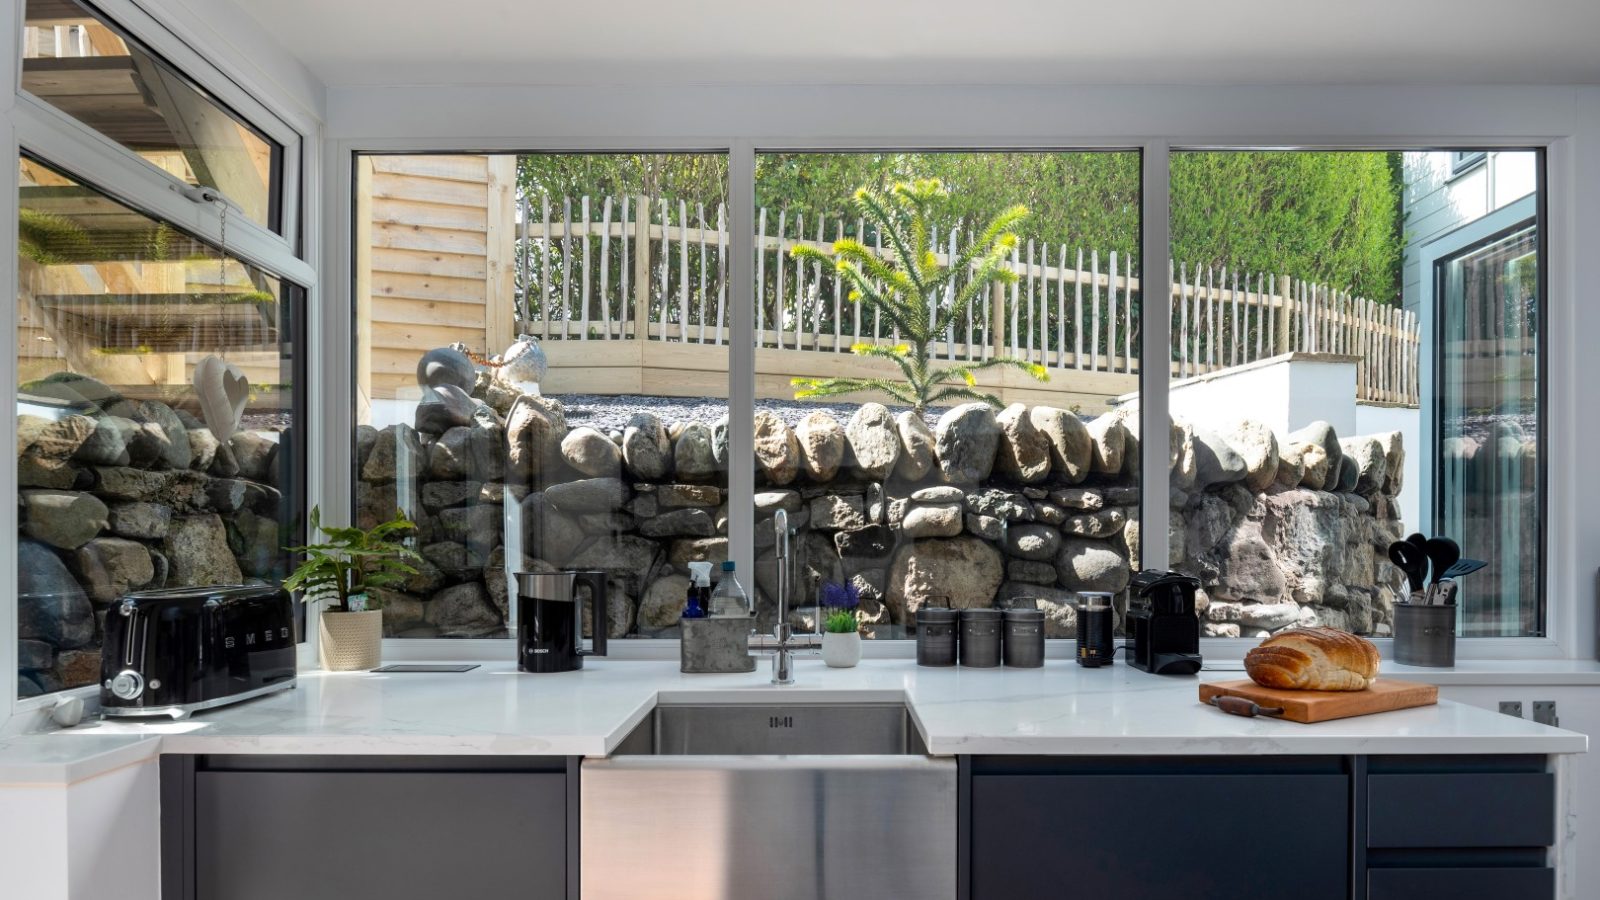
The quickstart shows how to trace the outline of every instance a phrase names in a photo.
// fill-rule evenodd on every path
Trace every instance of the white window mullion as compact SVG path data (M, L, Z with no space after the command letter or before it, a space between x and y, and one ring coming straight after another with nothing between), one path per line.
M729 522L729 555L753 598L756 590L754 547L754 467L748 463L753 459L753 423L755 382L754 283L755 148L749 140L733 141L728 159L730 246L730 296L728 496Z
M1168 568L1169 507L1169 398L1171 329L1170 232L1169 210L1170 192L1169 144L1165 141L1148 141L1142 147L1141 212L1141 282L1140 449L1141 457L1140 568Z

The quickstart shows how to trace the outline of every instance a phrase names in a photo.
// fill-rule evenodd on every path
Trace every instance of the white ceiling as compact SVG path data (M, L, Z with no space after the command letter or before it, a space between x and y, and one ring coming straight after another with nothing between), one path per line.
M873 83L1600 83L1600 0L1009 0L562 0L181 0L202 17L229 3L242 10L330 86L364 84Z

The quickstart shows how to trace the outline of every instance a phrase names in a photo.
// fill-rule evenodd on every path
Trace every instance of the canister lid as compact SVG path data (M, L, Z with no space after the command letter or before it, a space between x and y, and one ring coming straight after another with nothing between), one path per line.
M954 623L959 615L957 610L945 607L935 607L925 606L917 610L916 617L918 623L939 624Z
M1042 622L1044 617L1044 611L1034 608L1016 608L1004 610L1004 618L1007 623L1015 622L1022 623L1035 623Z
M964 621L995 621L1001 618L1001 610L990 608L973 608L961 610L961 615Z

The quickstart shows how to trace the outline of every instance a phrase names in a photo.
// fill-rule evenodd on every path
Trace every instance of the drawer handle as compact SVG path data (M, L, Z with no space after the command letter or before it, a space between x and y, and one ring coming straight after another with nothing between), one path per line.
M1283 707L1262 707L1255 702L1243 697L1218 695L1211 698L1209 703L1226 713L1243 717L1255 717L1259 716L1276 717L1282 716L1284 712Z

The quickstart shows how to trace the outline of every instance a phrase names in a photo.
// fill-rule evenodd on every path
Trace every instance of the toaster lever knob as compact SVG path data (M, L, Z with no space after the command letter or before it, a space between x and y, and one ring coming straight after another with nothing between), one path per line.
M144 680L141 674L132 670L123 670L111 679L109 686L110 692L116 697L123 700L134 700L141 696L145 688Z

